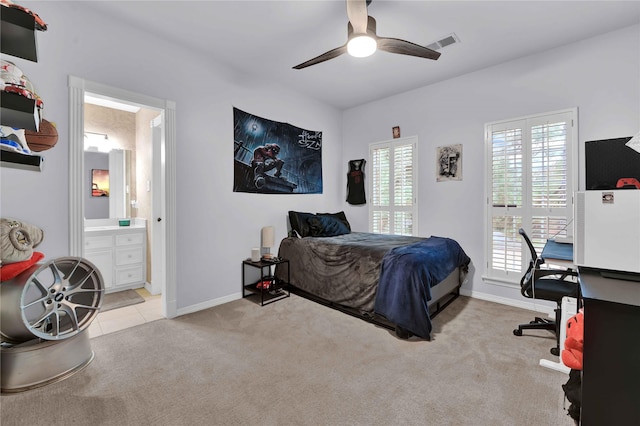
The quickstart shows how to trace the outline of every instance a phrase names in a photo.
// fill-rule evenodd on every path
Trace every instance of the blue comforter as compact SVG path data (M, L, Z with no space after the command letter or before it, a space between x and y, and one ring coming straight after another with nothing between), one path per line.
M392 249L386 253L382 261L379 284L376 296L374 311L417 336L429 339L432 326L427 304L431 297L431 288L439 283L458 267L466 268L471 260L456 241L448 238L436 237L431 237L417 243Z

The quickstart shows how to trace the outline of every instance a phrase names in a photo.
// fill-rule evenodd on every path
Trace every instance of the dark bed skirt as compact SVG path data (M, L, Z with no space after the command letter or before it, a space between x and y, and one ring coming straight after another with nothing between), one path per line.
M288 288L291 292L299 296L339 311L360 319L395 332L396 336L403 339L407 339L411 337L411 333L398 326L381 315L372 312L368 312L345 306L339 304L322 298L307 292L290 284ZM429 313L431 320L435 317L457 298L460 294L460 286L457 286L453 291L440 299L429 306ZM425 340L430 340L430 337Z

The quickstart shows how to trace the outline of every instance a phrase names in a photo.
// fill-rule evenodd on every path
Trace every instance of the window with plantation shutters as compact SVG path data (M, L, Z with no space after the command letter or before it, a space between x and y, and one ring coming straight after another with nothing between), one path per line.
M370 148L371 179L370 198L370 231L374 233L406 235L417 235L417 227L414 221L417 217L416 191L417 187L417 137L412 137L372 144Z
M510 120L486 124L487 180L486 186L487 198L487 226L486 230L487 252L487 278L512 282L519 281L529 262L530 254L518 231L521 227L527 232L539 254L548 238L572 236L570 224L573 216L572 195L577 188L577 136L577 109L571 109Z

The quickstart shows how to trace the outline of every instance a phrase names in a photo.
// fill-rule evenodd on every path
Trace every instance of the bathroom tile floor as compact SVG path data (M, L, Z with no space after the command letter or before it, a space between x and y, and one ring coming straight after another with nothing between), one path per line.
M145 288L135 289L145 300L145 302L121 308L99 313L88 328L90 338L96 337L138 325L164 318L162 314L161 295L151 295Z

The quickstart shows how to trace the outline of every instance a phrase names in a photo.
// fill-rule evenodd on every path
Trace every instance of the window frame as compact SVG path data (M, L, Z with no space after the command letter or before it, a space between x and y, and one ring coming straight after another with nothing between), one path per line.
M486 123L485 128L485 228L484 232L485 248L485 269L483 280L496 284L512 286L518 286L520 280L528 265L530 257L529 249L523 239L518 235L520 251L520 271L497 270L493 268L493 225L494 213L504 208L505 216L520 217L520 226L531 236L531 224L534 217L561 217L566 218L565 232L568 237L573 237L573 212L574 194L578 189L578 111L577 107L560 110ZM548 208L534 207L532 203L532 144L531 129L535 126L546 123L556 122L563 119L567 122L566 151L566 206L559 208ZM508 206L497 208L493 206L493 148L492 133L504 129L513 129L518 123L522 124L522 161L523 165L521 190L522 206ZM557 215L561 211L564 215Z
M407 211L411 212L412 220L412 236L418 236L418 136L407 137L399 138L369 144L369 154L368 163L370 167L369 175L372 177L368 179L369 207L368 211L369 221L369 232L374 233L374 211L388 211L391 218L395 212ZM394 169L393 152L397 147L411 145L412 149L412 190L413 200L411 206L394 206ZM389 192L389 196L390 204L388 209L374 205L374 178L376 173L374 159L374 150L383 148L387 148L391 149L390 165ZM392 218L390 221L390 234L395 234L394 223Z

